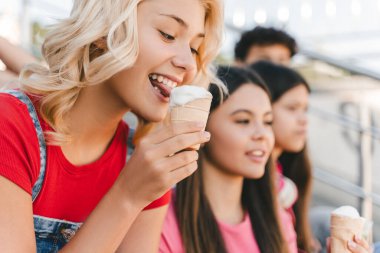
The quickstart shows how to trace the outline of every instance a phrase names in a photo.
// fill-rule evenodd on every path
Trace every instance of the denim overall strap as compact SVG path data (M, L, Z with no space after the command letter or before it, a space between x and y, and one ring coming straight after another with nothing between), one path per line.
M32 200L34 201L37 197L42 187L43 181L45 176L46 168L46 145L44 136L42 128L40 123L38 117L37 113L32 102L26 94L20 91L16 90L7 90L3 93L7 93L17 98L26 105L29 113L32 120L37 133L38 140L39 144L40 158L40 172L37 180L34 185L32 189Z
M127 141L127 161L129 160L133 152L135 147L134 148L133 140L135 133L135 129L129 128L129 131Z
M38 253L56 253L73 237L82 224L83 223L77 223L64 220L60 220L36 215L33 215L37 250ZM37 180L32 189L32 197L33 201L36 199L42 187L44 181L46 169L46 145L41 125L38 119L38 116L33 104L27 95L21 91L13 90L8 90L3 92L9 94L17 98L27 106L27 108L36 130L39 144L40 154L40 172Z

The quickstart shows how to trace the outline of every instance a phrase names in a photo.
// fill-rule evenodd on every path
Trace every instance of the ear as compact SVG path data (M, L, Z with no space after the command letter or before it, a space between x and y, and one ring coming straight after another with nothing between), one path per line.
M107 42L106 37L102 37L98 39L93 43L95 46L95 47L104 51L107 50Z
M96 58L100 56L106 52L108 48L107 45L106 37L102 37L93 42L90 47L90 57L91 61Z

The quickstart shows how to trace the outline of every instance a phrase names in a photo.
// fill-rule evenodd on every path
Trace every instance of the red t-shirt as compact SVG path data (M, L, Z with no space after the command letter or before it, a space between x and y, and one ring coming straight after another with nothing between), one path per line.
M106 152L95 162L81 166L75 166L66 159L59 146L47 145L46 172L45 177L41 191L33 205L34 214L47 217L75 222L83 222L114 183L126 162L128 126L124 122L120 122L114 137ZM0 94L0 175L10 180L30 194L39 174L40 168L40 160L39 145L35 128L28 112L26 105L10 94ZM163 196L149 205L146 209L155 208L169 203L171 195L170 191ZM51 130L48 124L40 118L41 125L43 130Z

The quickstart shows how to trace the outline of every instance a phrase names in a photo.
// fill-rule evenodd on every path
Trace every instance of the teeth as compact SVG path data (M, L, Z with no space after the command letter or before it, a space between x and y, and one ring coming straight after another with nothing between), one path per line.
M260 150L254 150L256 151L252 151L251 154L255 156L263 156L264 154L264 152Z
M157 80L159 82L163 83L165 85L170 87L171 88L175 88L178 84L178 83L167 78L163 76L155 74L153 74L149 76L152 80Z

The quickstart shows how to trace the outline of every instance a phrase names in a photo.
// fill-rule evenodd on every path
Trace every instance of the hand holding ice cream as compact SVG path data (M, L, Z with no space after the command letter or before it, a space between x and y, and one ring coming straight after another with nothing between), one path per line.
M366 220L360 216L358 212L354 207L348 206L342 206L332 212L331 217L330 228L331 232L330 245L330 253L351 253L348 247L349 242L353 242L355 240L355 236L363 236L363 230Z
M184 85L179 87L172 89L170 97L170 117L172 122L187 121L191 121L204 122L206 126L206 123L208 118L212 97L211 93L205 89L200 87L187 85ZM188 148L198 150L201 145L198 144Z

